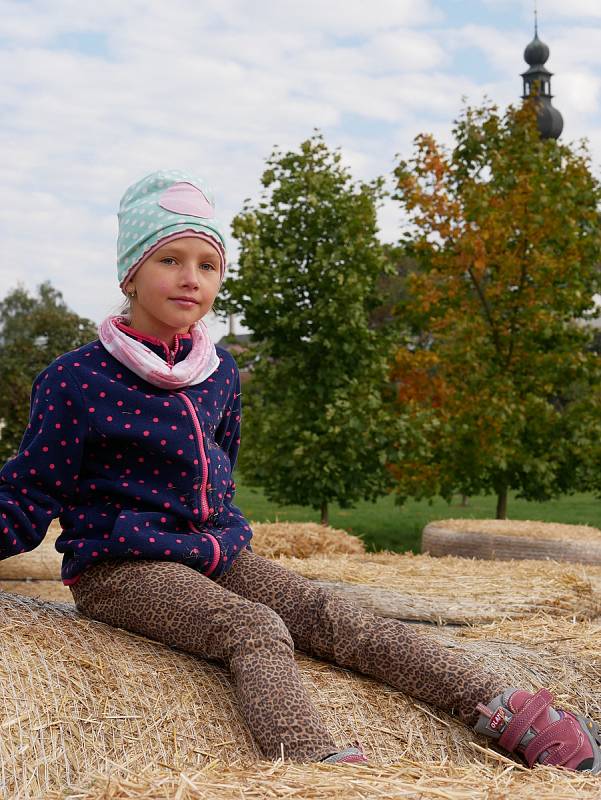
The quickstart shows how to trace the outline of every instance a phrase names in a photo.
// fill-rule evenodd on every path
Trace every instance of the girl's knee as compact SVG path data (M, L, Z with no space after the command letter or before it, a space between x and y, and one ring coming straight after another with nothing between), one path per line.
M293 651L294 645L291 634L283 620L275 611L260 603L252 603L242 610L238 622L244 632L245 644L248 644L248 636L251 641L260 641L268 643L277 643L284 644Z

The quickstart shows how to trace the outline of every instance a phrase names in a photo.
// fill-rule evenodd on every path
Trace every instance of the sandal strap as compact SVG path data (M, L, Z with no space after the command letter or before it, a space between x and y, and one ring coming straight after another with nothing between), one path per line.
M524 750L524 756L528 764L532 766L543 752L555 747L543 761L546 765L560 766L573 757L582 745L583 735L579 727L569 717L565 717L552 723L541 732L536 735Z
M501 747L510 752L514 752L517 746L534 721L552 704L553 697L549 691L545 689L541 689L529 698L524 704L520 711L516 712L501 735L498 742Z

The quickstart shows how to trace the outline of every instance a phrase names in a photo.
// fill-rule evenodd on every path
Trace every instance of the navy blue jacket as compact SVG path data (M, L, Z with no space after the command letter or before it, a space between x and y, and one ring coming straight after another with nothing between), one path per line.
M16 457L8 461L0 472L0 559L33 549L42 541L53 518L58 517L63 531L55 546L63 553L62 576L64 584L73 584L87 567L106 559L149 559L181 562L215 578L225 572L252 537L250 526L233 502L235 490L232 474L240 442L241 401L240 379L237 364L229 351L216 347L221 366L202 383L177 390L161 389L143 380L118 361L97 340L57 358L33 383L29 423ZM127 332L173 364L187 356L192 343L190 334L176 336L173 352L165 344L127 328Z

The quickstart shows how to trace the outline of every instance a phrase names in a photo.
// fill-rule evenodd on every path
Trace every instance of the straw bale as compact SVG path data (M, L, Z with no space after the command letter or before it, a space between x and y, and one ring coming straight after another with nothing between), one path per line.
M543 566L536 562L499 562L492 571L488 562L455 557L433 558L427 555L381 553L329 556L321 555L303 559L279 557L281 564L314 580L326 588L344 595L378 614L406 620L453 624L481 623L496 619L526 617L535 611L545 611L556 616L566 616L581 619L593 618L601 614L601 567L546 562ZM0 580L0 590L48 600L72 603L72 594L59 580Z
M217 758L221 765L210 789L220 798L237 784L251 764L260 780L259 753L239 714L227 671L216 664L178 652L143 638L81 617L72 607L0 593L0 676L3 706L0 741L0 781L10 797L35 798L83 784L94 772L122 778L165 765L175 770L209 770ZM474 749L474 734L445 713L436 711L385 685L298 654L298 662L308 690L339 744L360 741L376 767L394 764L405 757L415 762L446 762L462 767L479 763L483 755ZM467 660L495 671L501 682L535 688L546 684L570 707L577 706L601 717L600 656L601 626L545 617L537 618L528 637L523 620L485 629L491 641L483 642L481 629L426 630L423 635L435 637L442 645L465 653ZM132 794L104 793L102 797L177 797L157 786L156 792ZM296 796L309 796L299 789Z
M73 597L68 587L58 580L25 580L21 581L13 580L0 580L0 592L22 595L47 601L53 601L73 604Z
M451 519L435 521L427 525L422 532L421 550L435 556L453 555L491 560L527 559L591 563L601 565L601 530L588 525L571 525L536 521Z
M480 533L501 534L516 537L535 539L546 539L560 541L567 539L576 539L601 544L601 530L593 526L545 522L534 520L460 519L446 519L430 523L442 527L466 533Z
M299 798L303 800L437 800L482 800L518 798L522 800L600 800L600 777L573 774L557 770L539 768L527 770L489 751L475 752L480 762L460 767L448 762L420 762L402 758L391 766L323 765L299 765L261 762L250 767L230 766L216 760L200 770L165 768L122 779L98 776L87 787L64 794L51 792L46 800L117 800L164 800L171 797L180 800L231 800L236 797L251 800Z
M332 558L320 555L305 559L281 557L278 563L382 615L404 619L459 624L485 622L506 618L528 617L535 612L545 612L553 616L587 620L601 615L601 570L584 565L529 561L498 562L492 565L488 562L449 556L440 558L409 553L370 553L359 556L343 555Z
M251 522L253 533L252 545L254 551L261 555L272 558L282 555L303 558L320 553L335 554L359 554L365 552L365 547L361 539L342 530L314 523L287 522L263 523Z
M280 555L296 556L302 558L319 553L341 554L346 553L362 553L365 549L363 542L356 536L350 535L346 531L313 523L290 522L258 523L251 523L253 531L253 550L258 553L267 557L276 557ZM39 546L32 551L0 561L0 580L60 580L62 556L55 550L55 542L61 532L60 524L55 520L51 524L45 538Z
M62 556L55 550L55 542L61 531L59 523L55 520L51 523L46 536L42 543L32 551L14 556L0 561L0 580L23 580L27 579L46 580L60 580Z

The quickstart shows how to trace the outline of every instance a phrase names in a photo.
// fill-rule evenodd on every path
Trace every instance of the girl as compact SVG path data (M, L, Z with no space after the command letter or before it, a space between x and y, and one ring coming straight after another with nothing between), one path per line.
M553 707L549 691L529 692L508 687L408 625L372 614L251 552L251 528L234 502L235 485L232 476L240 442L241 398L239 373L232 355L212 343L202 319L211 308L224 278L226 259L223 231L214 216L212 200L202 181L180 172L162 171L147 176L126 191L119 211L118 278L129 303L129 314L105 319L99 327L99 340L59 357L34 380L30 420L18 454L0 471L0 557L31 550L41 542L51 520L58 516L63 530L56 547L63 554L62 579L71 588L78 610L91 618L132 631L205 658L222 660L230 669L242 712L265 756L299 761L366 762L359 747L338 748L311 702L295 664L293 648L385 681L403 692L453 714L527 761L596 772L601 770L600 733L592 720Z

